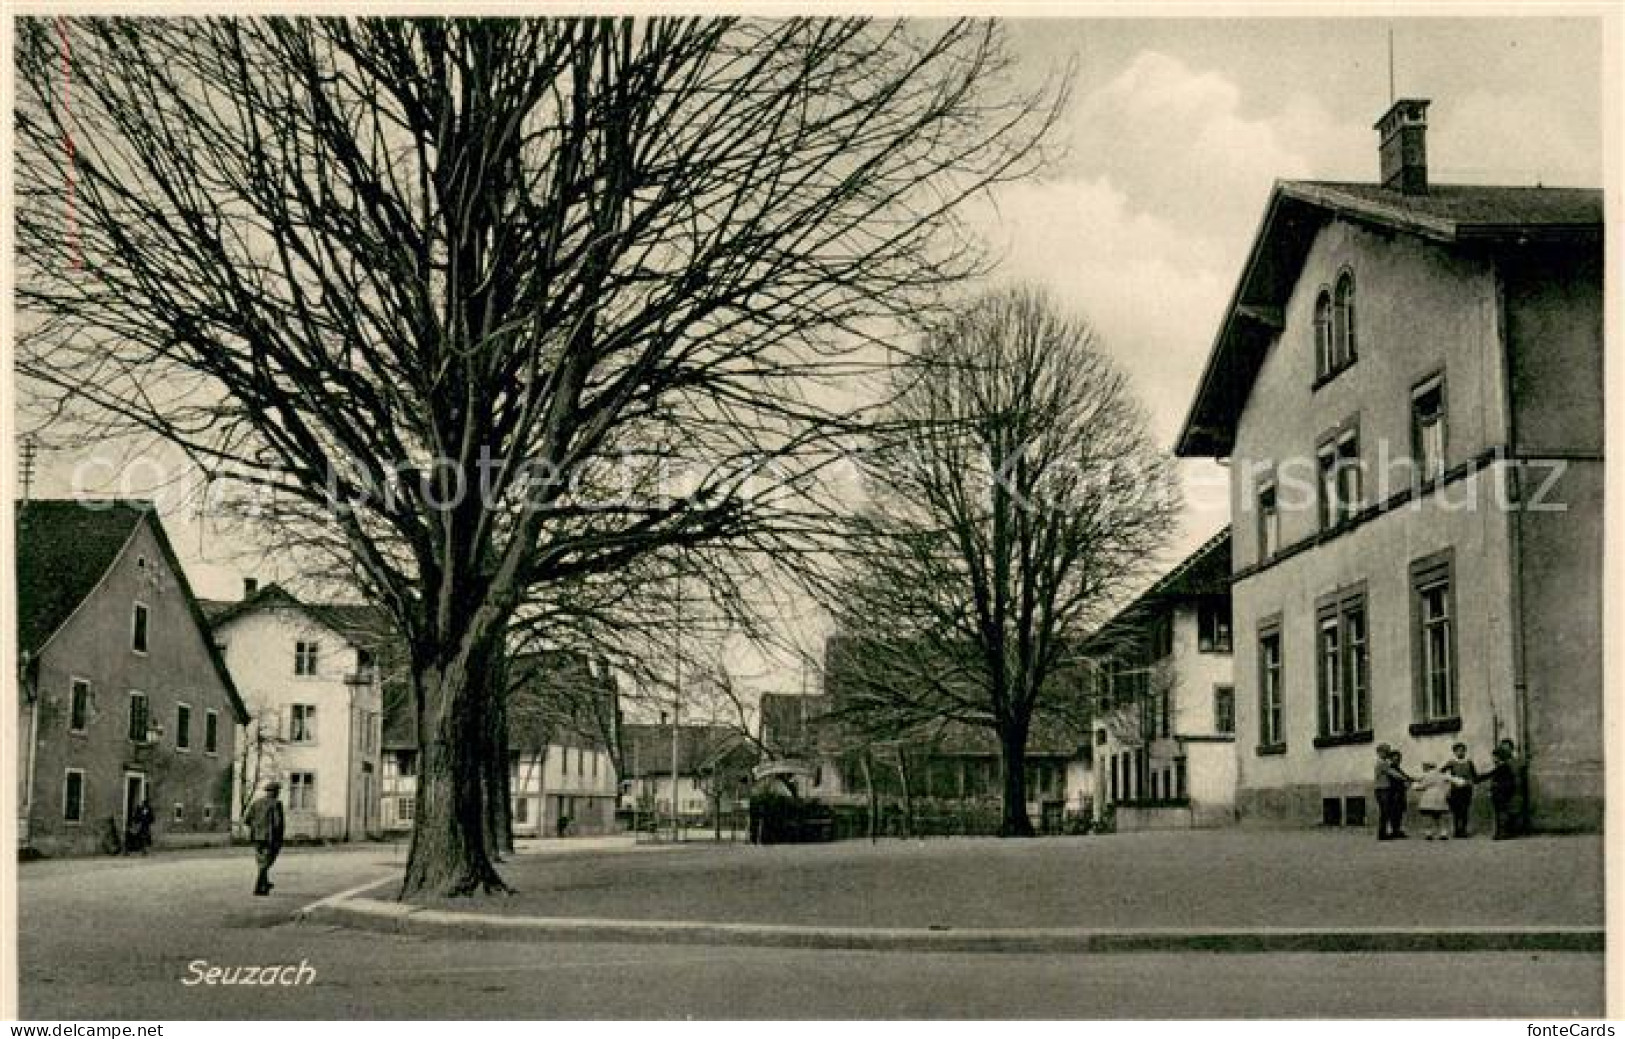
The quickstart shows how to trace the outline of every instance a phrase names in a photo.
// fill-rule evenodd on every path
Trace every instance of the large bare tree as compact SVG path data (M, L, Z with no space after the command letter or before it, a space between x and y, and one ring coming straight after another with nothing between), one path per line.
M763 552L785 549L820 511L815 489L835 436L863 422L838 380L880 353L892 317L922 312L981 260L956 215L966 198L1033 168L1061 91L1010 89L996 25L822 20L266 19L23 19L17 25L17 231L25 390L88 433L137 430L181 447L209 480L240 483L343 543L369 596L389 611L407 642L422 751L419 810L401 893L500 891L489 848L482 763L501 753L499 699L487 674L513 612L538 588L620 568L652 550L735 542Z
M851 523L852 543L824 596L840 630L828 662L842 720L889 737L950 721L986 727L997 733L1003 766L1003 835L1030 835L1023 756L1037 712L1064 717L1088 702L1078 645L1161 549L1173 526L1177 502L1169 463L1150 443L1143 413L1087 323L1061 315L1050 301L1031 291L1013 289L981 296L929 334L926 347L901 366L886 433L868 458L869 503Z

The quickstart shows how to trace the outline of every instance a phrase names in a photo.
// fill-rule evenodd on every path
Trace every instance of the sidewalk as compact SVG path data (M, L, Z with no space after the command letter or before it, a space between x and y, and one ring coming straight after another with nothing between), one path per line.
M767 847L728 845L667 847L658 855L523 856L503 865L504 876L519 894L501 899L429 899L414 907L358 897L325 904L314 917L353 926L449 935L542 939L667 941L860 948L1106 950L1190 948L1235 950L1600 949L1603 924L1602 840L1598 837L1553 837L1494 843L1485 840L1378 843L1367 835L1346 832L1225 830L1012 841L969 839Z

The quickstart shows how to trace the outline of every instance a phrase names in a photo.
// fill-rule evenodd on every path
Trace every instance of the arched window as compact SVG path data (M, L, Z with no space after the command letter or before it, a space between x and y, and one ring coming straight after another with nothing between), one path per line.
M1352 272L1345 270L1338 279L1335 290L1332 325L1332 349L1336 366L1340 367L1352 363L1356 358L1355 287Z
M1330 324L1332 306L1330 293L1323 289L1317 297L1314 310L1314 333L1316 354L1317 376L1324 377L1331 373L1335 366L1333 361Z

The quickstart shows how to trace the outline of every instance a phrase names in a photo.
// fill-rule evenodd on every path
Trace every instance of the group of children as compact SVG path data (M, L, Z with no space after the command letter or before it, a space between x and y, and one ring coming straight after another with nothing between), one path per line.
M1375 793L1379 815L1378 841L1407 838L1402 826L1410 789L1418 791L1418 810L1429 823L1428 840L1467 837L1474 788L1477 783L1489 781L1495 817L1494 840L1507 839L1513 832L1513 806L1517 785L1513 740L1503 739L1494 752L1494 767L1487 773L1480 773L1467 754L1467 745L1457 742L1452 749L1453 757L1441 766L1424 761L1422 776L1413 778L1402 770L1402 754L1385 743L1376 746Z

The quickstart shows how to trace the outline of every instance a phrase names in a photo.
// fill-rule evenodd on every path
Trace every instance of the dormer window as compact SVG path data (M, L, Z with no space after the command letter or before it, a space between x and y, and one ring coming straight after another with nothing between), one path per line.
M1355 286L1353 273L1346 269L1339 274L1334 288L1322 288L1316 298L1313 321L1316 358L1316 371L1317 383L1326 381L1357 360L1355 305Z

